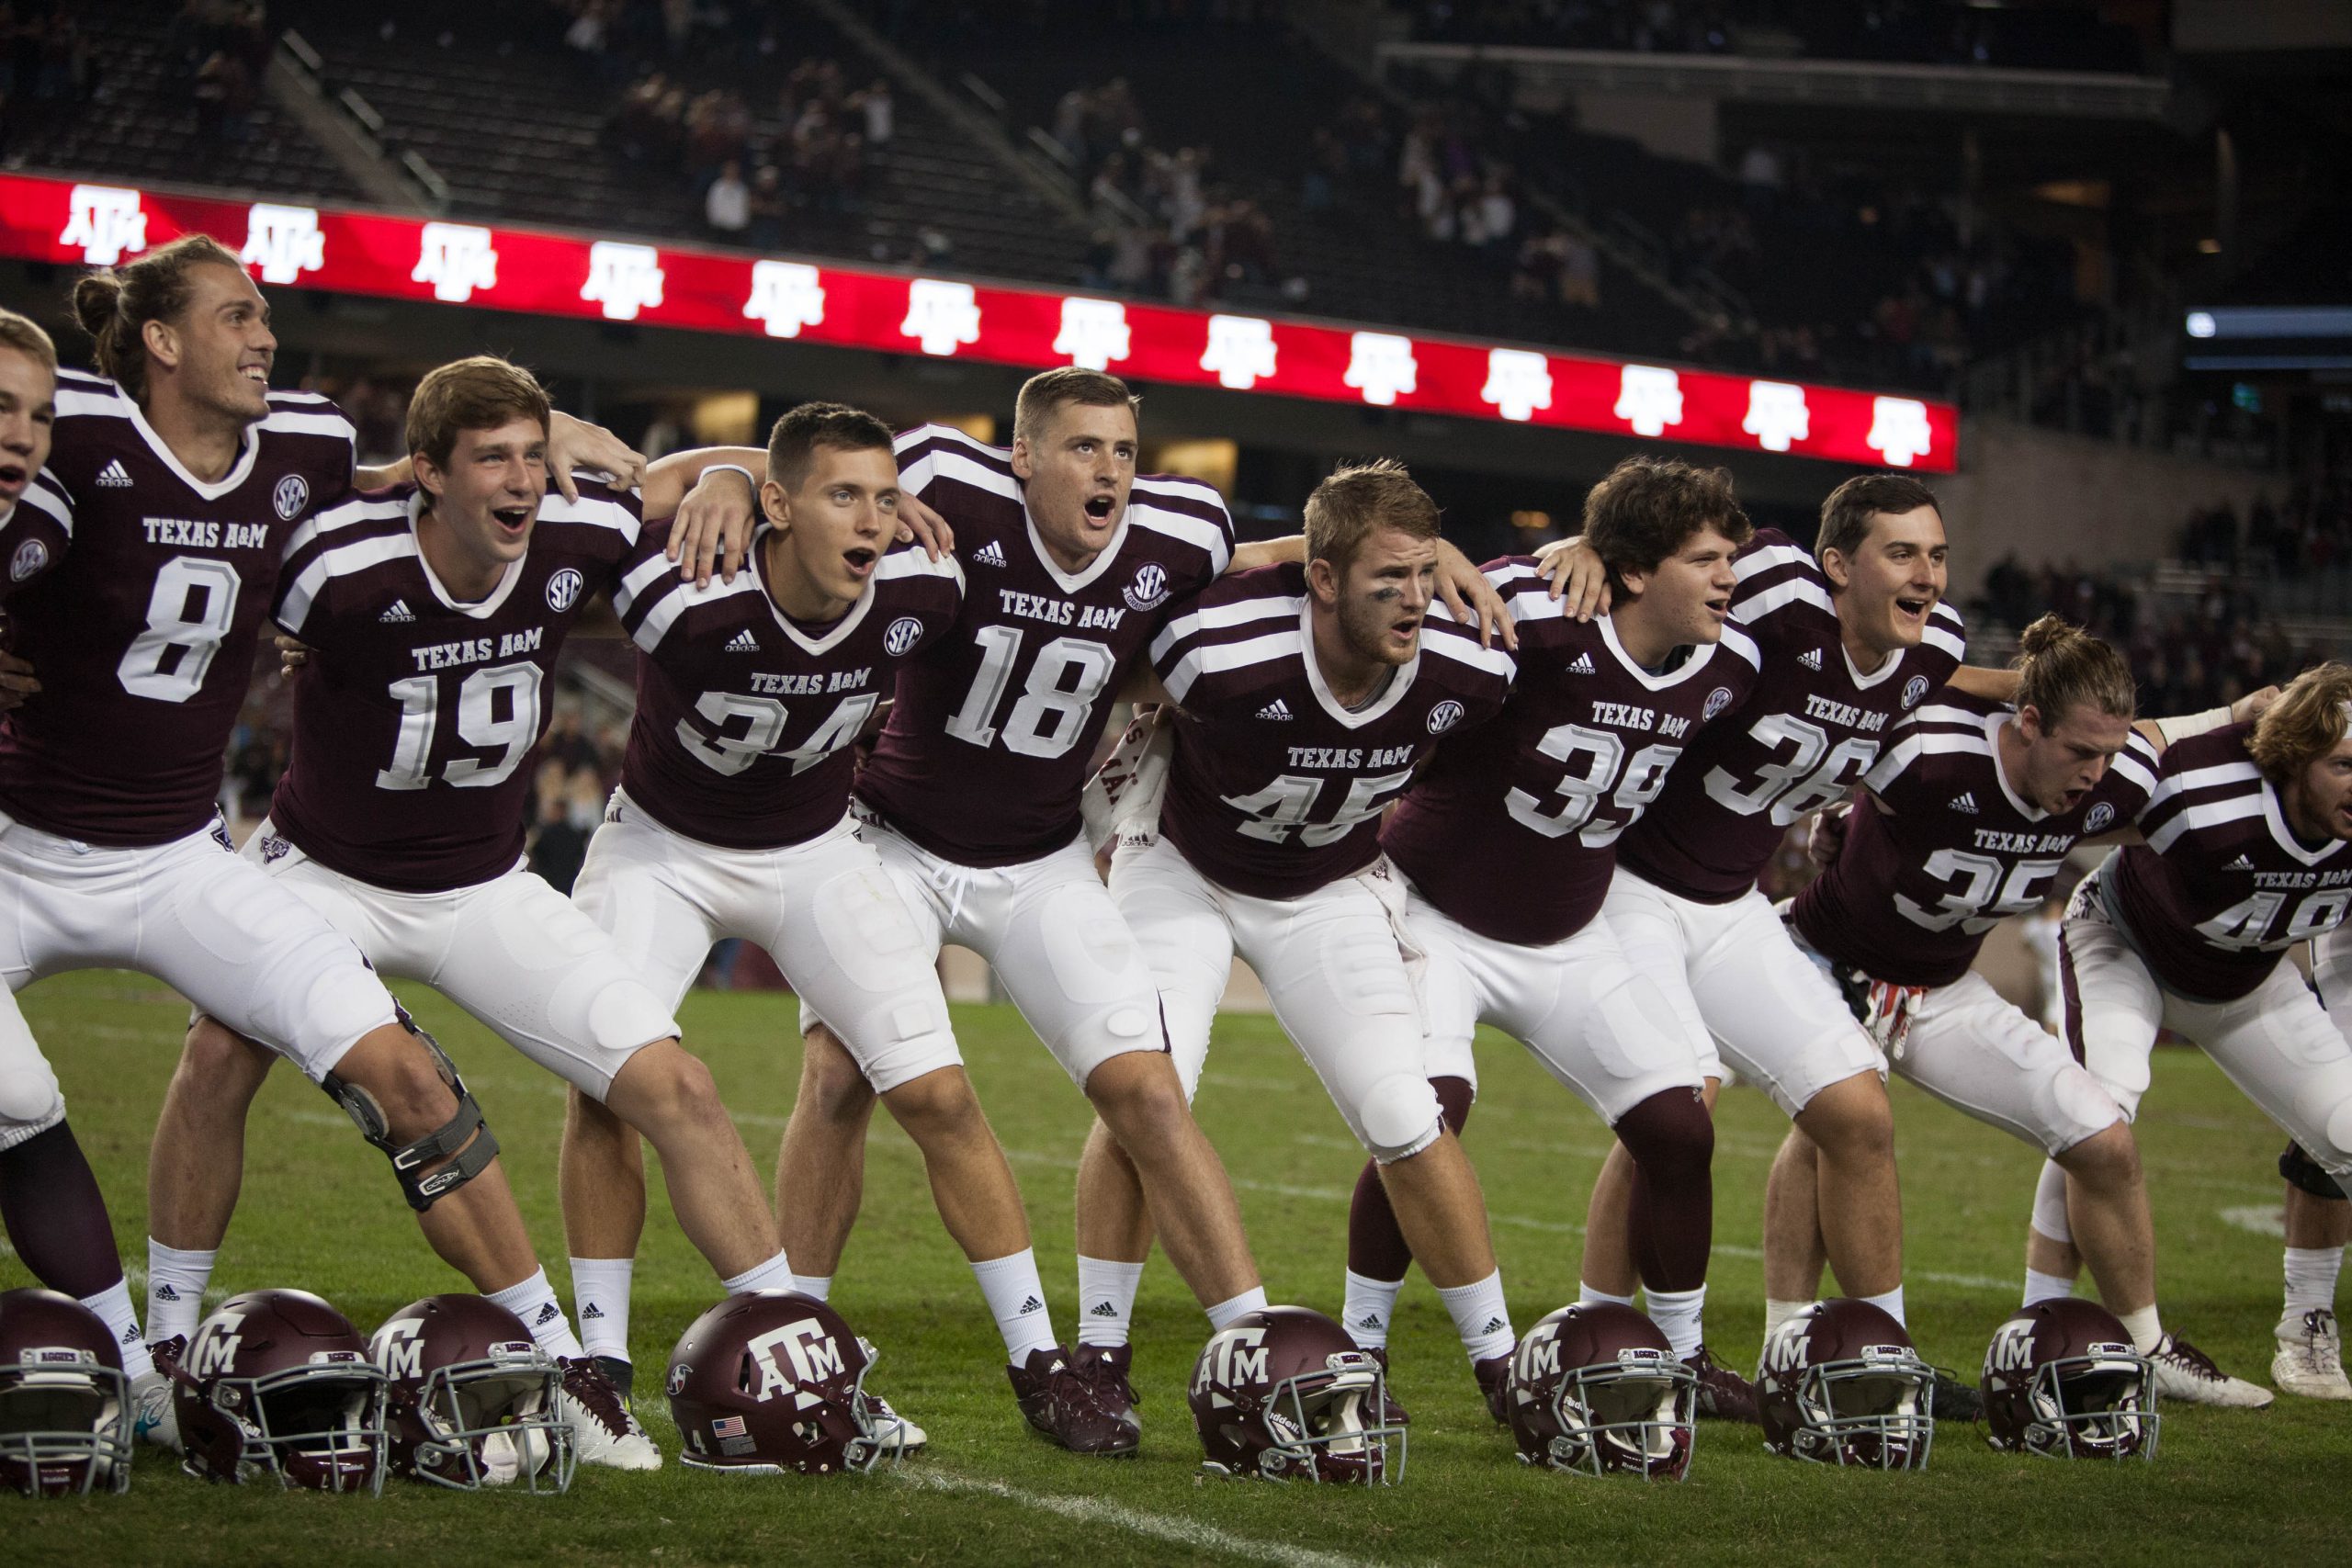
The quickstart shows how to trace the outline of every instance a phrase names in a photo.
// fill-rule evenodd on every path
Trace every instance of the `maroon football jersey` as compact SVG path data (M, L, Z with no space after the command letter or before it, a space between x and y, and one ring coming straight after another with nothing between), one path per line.
M614 592L623 569L644 551L637 496L582 479L576 504L551 491L543 502L528 549L485 600L469 604L452 598L421 555L415 531L423 493L410 485L356 496L306 525L289 555L275 613L279 624L315 650L297 680L291 760L271 802L276 831L327 868L373 886L401 892L434 892L487 882L510 871L523 854L537 747L553 715L548 693L563 639L594 594Z
M1760 529L1735 560L1738 582L1732 607L1760 649L1761 672L1747 702L1692 745L1645 816L1620 842L1619 857L1631 871L1670 892L1704 903L1726 903L1749 891L1792 823L1846 796L1873 763L1891 727L1947 682L1963 660L1964 636L1961 618L1944 603L1935 606L1921 645L1893 655L1872 674L1857 671L1842 643L1827 582L1811 554L1777 530Z
M2233 724L2167 747L2160 784L2138 819L2146 842L2121 850L2099 876L2105 905L2165 987L2190 999L2230 1002L2251 993L2267 979L2289 946L2335 929L2352 906L2352 852L2342 840L2302 841L2289 824L2280 796L2246 753L2252 726Z
M1722 642L1682 649L1679 662L1654 674L1627 657L1607 615L1581 623L1566 615L1530 558L1514 556L1483 569L1512 611L1519 635L1516 683L1498 717L1442 746L1381 829L1381 846L1437 908L1469 930L1497 940L1532 945L1560 942L1583 928L1600 909L1614 868L1616 840L1657 796L1677 760L1703 724L1735 708L1757 677L1758 652L1742 626L1727 624Z
M328 400L300 392L269 392L269 414L247 430L237 461L220 481L207 484L189 473L113 381L69 370L59 373L54 445L48 466L0 530L9 648L34 664L43 691L0 721L0 809L47 831L109 848L164 843L201 829L215 813L228 741L249 683L258 637L291 536L313 509L339 502L349 490L355 464L353 427Z
M1035 859L1063 847L1080 831L1080 795L1122 679L1163 620L1166 606L1214 581L1232 559L1233 528L1221 499L1207 484L1178 477L1138 477L1115 534L1086 571L1071 576L1052 564L1030 521L1007 453L943 426L924 426L898 437L901 485L941 513L953 526L967 587L956 626L900 671L887 727L855 785L859 797L919 845L958 863L985 868Z
M1441 737L1483 723L1499 711L1511 685L1514 660L1500 648L1488 650L1436 604L1422 627L1419 650L1367 705L1352 712L1334 699L1311 652L1305 568L1294 564L1258 569L1224 577L1173 615L1151 647L1155 667L1180 712L1159 829L1199 871L1223 887L1272 899L1300 896L1362 869L1379 856L1378 814L1403 791Z
M1967 974L1988 931L2004 918L2031 911L2044 900L2077 840L2109 832L2135 819L2155 789L2161 763L2154 748L2135 731L2098 784L2068 812L2049 814L2017 795L1999 762L1996 737L2013 707L1948 690L1899 726L1863 784L1888 810L1860 801L1851 812L1838 860L1795 897L1791 917L1808 943L1834 962L1898 986L1951 985Z
M639 646L638 704L624 763L623 784L634 802L662 825L690 839L729 849L768 850L802 842L837 825L848 807L854 762L852 749L902 666L950 632L960 606L964 571L952 554L933 562L920 547L900 547L883 556L856 606L831 626L804 626L781 613L764 584L763 550L755 544L748 567L733 582L695 587L672 569L633 572L623 619Z

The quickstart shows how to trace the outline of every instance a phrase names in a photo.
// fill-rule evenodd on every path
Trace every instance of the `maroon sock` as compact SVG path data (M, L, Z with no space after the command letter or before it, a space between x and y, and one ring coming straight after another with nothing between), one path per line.
M0 1219L10 1242L31 1274L44 1285L77 1298L91 1297L124 1278L100 1188L69 1125L62 1123L0 1153Z
M1630 1215L1632 1254L1645 1283L1655 1290L1690 1291L1704 1283L1712 1237L1713 1194L1711 1167L1713 1135L1711 1119L1702 1100L1688 1089L1674 1089L1649 1098L1625 1113L1615 1131L1636 1164Z
M1390 1281L1401 1280L1408 1270L1413 1255L1396 1219L1375 1161L1367 1160L1359 1177L1351 1205L1349 1224L1348 1268L1363 1278ZM1475 1093L1470 1082L1449 1077L1431 1079L1446 1126L1459 1135L1466 1122Z

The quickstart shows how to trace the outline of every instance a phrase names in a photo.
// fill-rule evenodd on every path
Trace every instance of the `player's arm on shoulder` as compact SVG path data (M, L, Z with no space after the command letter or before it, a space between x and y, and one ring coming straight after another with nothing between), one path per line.
M2013 702L2019 683L2019 672L2014 670L1996 669L1963 664L1954 671L1947 683L1951 688L1972 696L2000 703Z
M2144 719L2135 722L2133 728L2161 756L2170 744L2227 725L2250 723L2259 718L2279 697L2282 690L2274 683L2244 695L2227 706L2219 706L2190 715Z
M1284 564L1305 564L1306 558L1304 535L1291 535L1270 539L1249 541L1236 546L1227 571L1236 572Z
M1148 658L1136 660L1118 689L1115 701L1140 706L1169 705L1172 701L1158 671Z

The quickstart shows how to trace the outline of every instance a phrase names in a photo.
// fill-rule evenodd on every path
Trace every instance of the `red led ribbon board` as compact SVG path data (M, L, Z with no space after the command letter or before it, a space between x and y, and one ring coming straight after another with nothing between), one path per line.
M1208 387L1938 472L1953 471L1959 414L1951 403L1288 318L1218 312L806 261L764 259L674 246L261 202L232 202L91 183L0 175L0 251L20 259L107 265L187 232L205 231L238 252L262 283L554 316L621 321L1033 367L1080 363L1147 382Z

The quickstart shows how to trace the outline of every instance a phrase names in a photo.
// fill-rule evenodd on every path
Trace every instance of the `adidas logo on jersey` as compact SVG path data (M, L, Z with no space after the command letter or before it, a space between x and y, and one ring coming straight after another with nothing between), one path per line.
M1954 797L1950 803L1950 809L1968 814L1978 814L1979 808L1973 800L1972 792L1963 792L1961 795Z
M1799 656L1799 662L1809 670L1819 671L1823 667L1822 654L1818 649L1809 649Z
M1000 542L991 540L976 552L972 558L975 563L1002 568L1007 562Z
M2224 869L2230 872L2252 872L2255 868L2248 856L2243 853L2227 865Z
M393 604L385 609L379 616L379 624L404 624L413 623L415 617L403 600L396 600Z
M1111 1301L1103 1300L1089 1310L1089 1315L1116 1319L1120 1314L1118 1310Z
M134 482L119 458L110 461L99 473L96 480L96 485L102 488L129 488Z
M739 632L726 646L726 651L732 653L755 652L760 651L760 644L752 632L747 628Z
M1035 1295L1030 1295L1025 1298L1017 1310L1017 1315L1025 1315L1044 1310L1044 1304Z
M1256 716L1263 720L1290 721L1294 716L1283 700L1278 698L1258 710Z
M1592 674L1596 672L1596 668L1589 652L1582 652L1567 668L1568 673Z
M601 1320L605 1315L599 1305L592 1302L582 1312L582 1321Z

